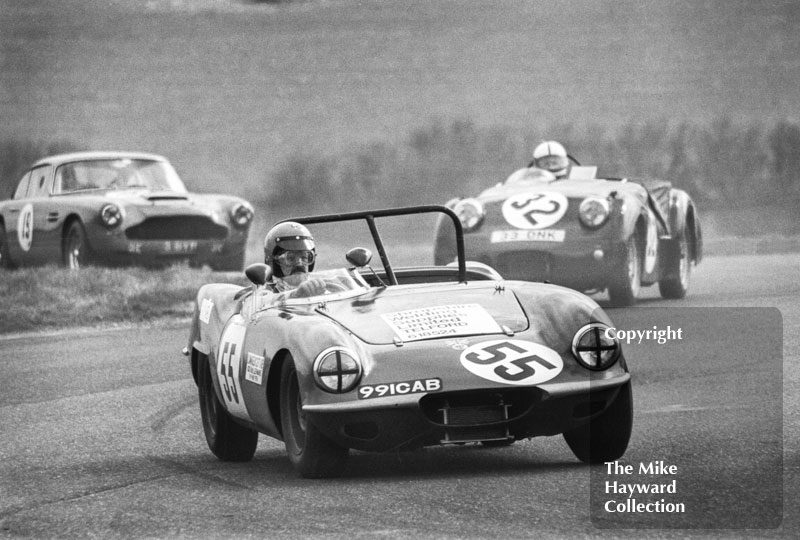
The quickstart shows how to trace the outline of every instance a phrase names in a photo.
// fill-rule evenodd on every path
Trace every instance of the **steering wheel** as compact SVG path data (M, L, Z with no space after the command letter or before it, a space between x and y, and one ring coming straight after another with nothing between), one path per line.
M338 281L326 281L326 293L330 293L343 292L349 289Z

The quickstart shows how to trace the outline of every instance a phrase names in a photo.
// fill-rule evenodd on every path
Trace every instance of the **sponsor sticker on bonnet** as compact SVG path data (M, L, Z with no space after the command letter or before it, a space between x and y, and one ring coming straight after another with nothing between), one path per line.
M460 304L456 305L446 305L388 313L381 316L402 341L413 341L433 338L492 333L500 333L502 329L489 313L480 304Z

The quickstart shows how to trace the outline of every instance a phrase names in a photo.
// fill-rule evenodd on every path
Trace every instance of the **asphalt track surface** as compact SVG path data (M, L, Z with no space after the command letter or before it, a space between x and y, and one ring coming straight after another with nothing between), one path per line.
M696 271L687 300L663 302L651 288L636 308L608 310L620 329L682 329L682 337L660 344L648 340L624 346L634 378L635 421L633 438L621 465L633 466L633 474L610 476L605 466L588 467L577 462L561 437L537 438L496 450L473 445L388 454L353 454L343 479L306 481L295 476L280 442L261 437L254 461L244 464L220 463L208 450L202 433L196 391L181 351L187 333L184 320L147 326L6 337L0 339L0 537L61 538L605 538L796 538L800 533L800 367L800 255L709 257ZM683 503L685 513L607 512L608 500L624 503L627 495L609 493L606 481L622 483L674 485L676 493L635 495L638 502ZM655 477L640 469L658 461L676 469Z

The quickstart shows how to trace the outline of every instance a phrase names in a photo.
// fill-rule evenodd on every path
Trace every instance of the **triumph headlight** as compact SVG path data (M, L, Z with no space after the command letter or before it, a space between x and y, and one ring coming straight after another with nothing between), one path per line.
M314 363L314 376L317 384L323 391L334 393L345 393L353 390L360 380L362 372L362 367L355 353L345 348L339 347L331 347L319 354Z
M586 198L581 203L579 207L579 217L582 224L587 227L593 229L602 226L608 218L609 214L609 205L607 199L595 198Z
M455 205L454 210L460 221L465 232L468 232L478 228L481 224L485 215L485 211L481 202L475 199L465 199L460 201Z
M575 335L572 342L572 352L577 361L586 368L595 371L605 370L612 366L619 358L621 347L612 328L602 323L590 323L581 328Z
M120 207L113 203L109 203L102 207L100 214L101 220L106 227L112 228L117 226L123 221L123 213Z
M254 209L247 203L238 203L231 209L230 214L232 222L238 227L242 228L248 225L254 216Z

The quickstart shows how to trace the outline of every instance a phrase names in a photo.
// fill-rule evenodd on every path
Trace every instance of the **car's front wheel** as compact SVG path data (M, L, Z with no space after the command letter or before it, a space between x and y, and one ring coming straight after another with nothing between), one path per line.
M630 306L634 304L641 288L641 262L638 244L636 234L630 236L625 245L624 256L620 264L616 266L608 289L610 300L612 305L621 307Z
M585 424L575 429L565 432L563 435L568 445L578 459L586 463L601 463L618 459L623 455L627 448L631 436L633 419L633 405L631 383L629 382L622 386L612 404L602 413Z
M659 290L662 297L666 299L680 299L685 297L688 291L691 273L691 260L688 243L685 230L675 241L677 243L672 246L675 252L669 260L668 277L659 281Z
M211 364L206 355L201 355L199 360L198 373L198 388L202 422L207 444L214 455L223 461L243 462L251 460L256 450L258 433L236 423L220 402L213 387L213 378L211 372Z
M0 268L7 269L11 269L15 267L10 258L8 240L7 242L6 231L4 225L0 224Z
M282 431L285 445L290 461L301 476L308 478L336 477L342 475L348 456L348 449L337 445L318 430L308 419L302 408L303 403L296 368L292 358L288 356L283 363L281 375L281 397L280 402Z
M91 259L91 253L84 227L79 221L72 221L68 227L63 241L62 260L64 266L70 269L76 270L89 264Z

